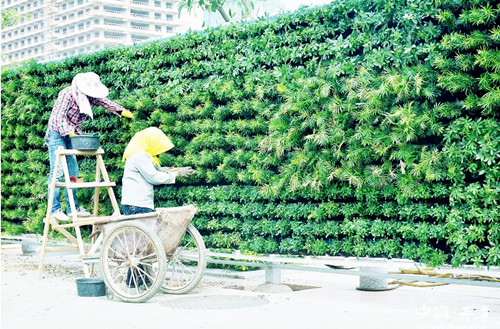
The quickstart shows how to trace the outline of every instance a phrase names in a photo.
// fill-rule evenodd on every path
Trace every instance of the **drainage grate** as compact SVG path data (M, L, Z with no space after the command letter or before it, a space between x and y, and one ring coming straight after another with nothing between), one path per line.
M291 284L287 283L288 284L283 284L281 285L288 286L293 292L298 291L300 291L320 288L316 286L311 286L295 284ZM247 286L247 288L241 285L228 285L223 287L224 289L241 290L253 291L253 289L249 289Z

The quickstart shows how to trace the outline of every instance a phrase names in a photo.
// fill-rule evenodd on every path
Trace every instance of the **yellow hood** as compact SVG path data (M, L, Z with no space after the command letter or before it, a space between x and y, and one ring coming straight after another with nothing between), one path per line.
M153 164L160 167L160 162L157 156L162 153L166 152L174 147L173 143L170 140L161 130L155 127L150 127L136 133L132 138L124 151L123 160L125 160L134 154L141 151L145 151L153 157Z

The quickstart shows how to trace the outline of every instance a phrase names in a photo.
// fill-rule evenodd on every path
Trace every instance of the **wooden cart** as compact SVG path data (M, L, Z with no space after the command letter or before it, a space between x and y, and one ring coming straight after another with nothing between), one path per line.
M146 302L160 290L165 293L182 294L190 291L197 286L203 275L206 265L206 251L202 237L193 225L184 226L183 230L177 235L174 248L169 240L176 229L171 222L172 218L178 218L178 214L190 213L191 219L197 209L193 206L163 208L159 211L145 214L129 215L121 215L113 189L115 183L110 181L102 156L105 152L100 148L94 151L85 151L60 148L56 150L55 173L62 167L64 181L58 183L56 173L49 185L49 193L46 217L44 219L44 229L39 268L40 276L43 270L45 253L52 251L67 251L69 248L48 247L47 243L50 229L60 232L74 245L82 260L83 272L86 277L95 276L94 264L99 261L101 274L106 284L109 296L116 296L125 302ZM86 156L95 157L96 163L95 182L77 182L71 181L67 164L66 156ZM94 188L93 213L92 217L77 218L73 195L78 188ZM51 217L55 188L66 188L68 192L68 203L72 214L68 222L62 222ZM99 216L99 199L100 189L106 189L114 212L108 216ZM92 226L92 234L84 240L82 233L82 226Z

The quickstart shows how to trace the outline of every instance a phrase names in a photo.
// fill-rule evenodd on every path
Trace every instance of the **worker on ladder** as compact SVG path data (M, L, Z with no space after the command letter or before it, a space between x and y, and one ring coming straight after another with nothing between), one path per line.
M61 146L66 149L72 149L71 141L70 137L83 133L80 127L88 118L93 118L92 106L100 106L117 115L129 118L133 116L131 112L120 105L107 98L109 91L107 87L101 83L100 78L95 72L88 72L86 73L79 73L73 78L71 86L66 87L59 92L58 97L53 107L49 120L45 140L48 147L50 164L49 185L52 180L53 175L56 175L58 182L63 175L62 167L60 165L58 172L54 173L54 168L56 157L55 151ZM60 200L60 192L57 187L54 192L54 200L51 212L51 217L61 221L67 220L70 218L63 212ZM67 156L67 163L70 176L78 177L78 164L75 156ZM90 213L82 206L78 205L76 193L73 193L74 200L77 216L84 217L90 216ZM66 199L69 199L68 194L66 189ZM51 191L49 186L49 196Z

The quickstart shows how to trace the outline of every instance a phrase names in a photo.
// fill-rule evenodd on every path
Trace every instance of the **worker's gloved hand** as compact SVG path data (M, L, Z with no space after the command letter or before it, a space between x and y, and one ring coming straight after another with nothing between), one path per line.
M159 171L167 173L171 172L175 169L177 168L173 167L161 167L160 166Z
M133 118L133 113L129 110L124 110L121 112L121 116L128 118L131 118L129 119Z
M177 170L179 174L180 177L187 177L189 176L197 173L196 169L195 171L191 166L187 166L185 167L181 167L177 168Z
M68 136L72 137L77 136L77 134L73 132L68 134L70 135Z

